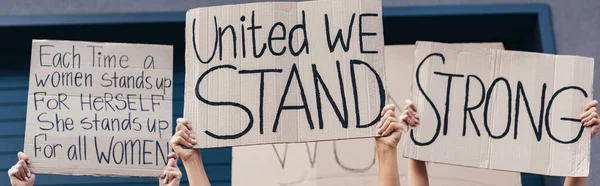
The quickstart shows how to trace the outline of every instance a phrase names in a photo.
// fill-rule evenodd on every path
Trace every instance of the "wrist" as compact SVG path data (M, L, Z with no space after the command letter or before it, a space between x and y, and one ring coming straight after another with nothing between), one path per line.
M198 150L194 150L188 158L184 159L182 158L183 165L184 164L198 164L198 163L202 164L202 158L199 148Z
M382 155L395 154L397 153L397 147L395 146L391 146L387 144L379 143L376 144L376 149L378 153L378 154Z
M397 144L395 145L391 145L384 142L382 141L384 140L376 140L376 147L377 151L386 152L396 152L397 150Z

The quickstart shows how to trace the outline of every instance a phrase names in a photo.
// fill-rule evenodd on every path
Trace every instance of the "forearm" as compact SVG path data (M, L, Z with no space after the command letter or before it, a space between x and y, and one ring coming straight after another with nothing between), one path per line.
M565 179L564 186L585 186L586 184L586 177L566 177Z
M379 186L399 186L400 184L398 168L397 161L397 149L395 148L386 147L378 144L377 147L377 153L379 164L379 171L378 180Z
M202 158L199 152L198 153L198 154L191 157L187 160L183 162L189 183L190 186L210 186L210 183L203 165Z
M429 184L428 179L428 175L426 165L424 161L421 161L412 159L408 159L408 180L409 186L428 186Z

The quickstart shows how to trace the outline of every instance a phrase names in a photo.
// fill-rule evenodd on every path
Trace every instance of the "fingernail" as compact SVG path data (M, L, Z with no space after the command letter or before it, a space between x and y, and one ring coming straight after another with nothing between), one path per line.
M196 139L196 137L195 133L191 133L190 136L194 139Z
M195 144L196 143L197 143L195 139L190 140Z
M27 177L31 177L31 173L29 173L28 172Z

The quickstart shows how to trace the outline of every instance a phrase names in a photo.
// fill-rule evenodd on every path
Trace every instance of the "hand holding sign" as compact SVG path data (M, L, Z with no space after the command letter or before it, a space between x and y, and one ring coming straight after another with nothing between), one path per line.
M592 132L591 131L591 135L593 138L600 128L600 122L596 107L599 103L595 100L587 104L584 110L585 111L581 116L581 123L582 121L584 127L590 127Z
M27 156L27 155L22 152L20 152L16 155L18 155L18 162L8 170L8 175L10 179L11 185L16 186L33 186L34 183L36 178L35 174L34 174L30 168L31 164L31 162Z
M385 74L383 51L383 34L381 0L324 0L322 1L259 3L200 8L189 10L186 15L186 81L184 117L191 121L198 139L195 148L205 148L261 144L314 141L370 137L376 136L375 125L380 119L380 113L385 104Z
M167 164L164 169L164 171L159 178L159 185L162 186L178 186L180 185L180 181L182 177L182 174L177 164L178 158L177 154L171 152L168 156L169 159Z
M382 135L376 139L377 144L384 148L392 149L396 148L401 138L402 134L407 126L404 125L404 123L399 122L396 116L396 106L393 104L389 104L384 107L381 113L381 119L377 125L377 134Z
M199 150L191 148L196 144L195 138L195 134L193 131L192 126L187 119L179 118L176 120L177 124L175 133L170 141L170 145L174 150L177 154L184 162L191 158L196 158L200 156Z
M32 167L38 173L158 177L167 161L167 155L171 150L168 144L172 129L172 47L160 45L110 43L100 43L73 41L34 40L32 46L31 66L24 149L36 166Z
M584 128L595 123L594 110L586 109L590 113L581 124L581 110L591 99L593 75L593 59L575 56L565 56L479 48L463 47L431 42L418 42L415 57L414 77L412 93L412 98L418 104L422 122L427 124L411 130L404 152L405 157L421 160L484 168L561 176L587 176L589 171L590 135L590 128Z

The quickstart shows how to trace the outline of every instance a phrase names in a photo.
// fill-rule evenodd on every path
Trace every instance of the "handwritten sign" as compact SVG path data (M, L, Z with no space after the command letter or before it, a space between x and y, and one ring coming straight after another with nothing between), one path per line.
M375 142L373 138L312 142L300 143L260 145L232 147L232 186L258 185L263 186L278 186L282 185L295 186L337 185L354 186L377 185L378 173L378 165L376 161ZM430 185L456 186L475 185L498 186L516 186L521 184L519 174L514 172L508 172L432 163L428 163L427 167ZM385 45L385 63L386 71L395 73L386 73L388 99L389 103L394 103L396 99L401 105L403 100L410 97L410 91L411 81L399 81L405 79L410 79L412 75L415 45ZM403 144L398 144L398 163L401 185L408 185L407 178L407 159L402 158ZM459 45L503 49L502 43L467 43ZM399 106L398 115L402 112ZM259 166L261 171L256 171ZM408 134L401 137L406 138Z
M379 120L379 114L385 103L385 84L381 0L323 0L320 1L267 3L232 5L194 9L187 12L186 29L186 80L184 116L189 119L196 129L198 141L197 148L203 148L271 143L296 142L354 138L376 136L375 125Z
M24 151L32 160L33 167L36 173L158 177L166 164L168 154L171 150L168 144L172 134L172 50L172 46L66 41L34 40L32 46L31 67Z
M554 55L457 46L428 42L418 42L415 54L415 63L412 98L417 103L422 125L411 130L405 147L404 156L421 160L483 168L562 176L588 176L590 156L590 131L584 128L579 121L579 117L587 103L592 100L593 68L593 59L583 57Z

